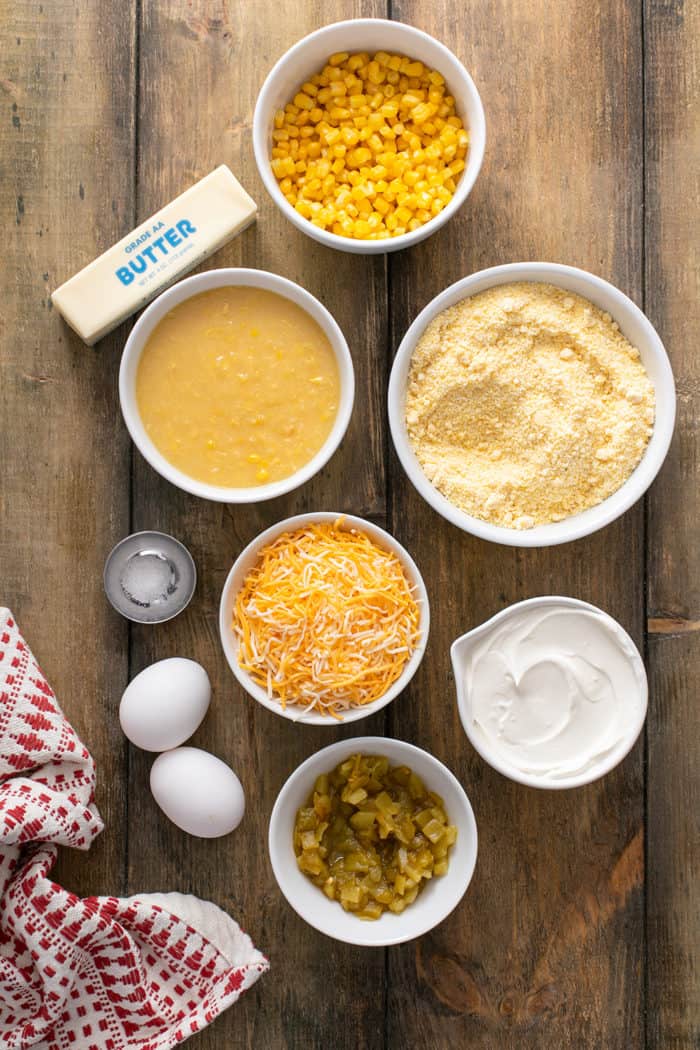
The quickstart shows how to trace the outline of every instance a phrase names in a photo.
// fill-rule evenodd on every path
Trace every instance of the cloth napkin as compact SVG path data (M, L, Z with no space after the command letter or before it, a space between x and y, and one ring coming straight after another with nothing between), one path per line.
M94 804L95 764L63 713L7 608L0 610L0 1047L15 1050L166 1050L207 1025L267 969L267 961L237 924L214 904L179 894L152 894L121 899L110 897L80 899L49 879L59 844L86 850L104 825Z

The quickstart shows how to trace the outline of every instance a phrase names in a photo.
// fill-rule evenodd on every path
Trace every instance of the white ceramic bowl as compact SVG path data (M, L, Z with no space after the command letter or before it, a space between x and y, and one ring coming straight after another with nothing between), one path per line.
M268 75L258 97L253 120L253 147L258 168L267 191L285 216L303 232L326 246L358 254L376 254L406 248L429 236L449 220L462 205L471 191L482 164L485 146L485 117L480 97L471 77L456 56L433 37L407 24L383 19L355 19L328 25L303 38L281 57ZM325 65L330 55L341 51L374 53L380 50L403 54L420 61L443 74L456 103L456 111L470 133L470 145L465 168L450 202L440 214L418 229L400 236L376 241L347 238L320 229L301 216L284 197L270 165L274 114L290 101L301 85Z
M147 462L163 477L184 491L209 500L228 503L253 503L278 497L302 485L323 467L340 444L350 420L354 398L354 371L347 343L337 323L327 309L307 291L290 280L262 270L241 268L211 270L182 280L156 298L139 318L129 336L122 356L119 378L119 391L122 414L132 439ZM282 480L259 486L235 488L211 485L188 476L167 460L156 447L147 433L137 409L135 389L139 359L151 332L168 312L184 300L208 290L228 286L254 287L275 293L291 301L306 311L318 324L328 339L336 357L340 382L340 399L335 423L325 442L313 458L298 471Z
M397 540L388 533L365 519L338 512L319 512L298 515L281 521L261 533L238 556L226 580L220 601L219 626L222 647L230 668L241 685L252 697L265 707L281 716L307 725L338 726L336 719L316 712L302 713L302 709L288 706L285 710L276 698L270 699L265 691L240 666L238 660L238 641L232 629L233 609L237 595L248 573L256 563L259 551L284 532L289 532L309 524L343 519L345 524L366 533L376 544L392 552L398 557L411 584L420 609L420 637L418 645L407 662L401 675L382 697L363 707L350 709L343 713L343 724L353 722L377 712L397 696L408 684L414 675L423 657L428 638L430 618L428 597L424 582L414 561Z
M471 804L461 785L448 768L427 752L403 741L379 737L361 737L342 741L318 751L299 766L284 784L272 810L269 829L270 858L277 883L292 908L310 925L326 935L347 943L363 946L384 946L411 940L429 931L453 911L467 890L475 868L477 853L477 828ZM442 796L448 818L458 829L457 840L450 851L448 872L428 882L411 905L402 914L384 913L377 921L364 921L344 911L340 904L327 898L298 868L293 847L293 830L297 811L307 800L319 775L330 771L346 758L357 753L387 756L392 765L407 765L423 780L427 787Z
M583 270L552 263L530 262L503 265L480 271L453 284L433 299L415 319L400 344L391 371L388 393L389 422L394 445L405 472L422 497L442 516L465 531L492 542L521 547L544 547L571 541L595 532L623 514L642 496L657 474L666 456L672 437L675 418L675 388L670 363L660 338L647 318L629 298L611 284ZM440 313L464 299L492 287L519 281L546 282L577 293L611 315L627 339L640 350L641 360L656 391L656 417L652 435L640 463L623 485L602 503L559 522L521 530L494 525L464 512L447 500L426 477L410 444L405 423L405 399L410 362L417 343L429 323Z
M459 714L465 732L471 744L483 759L496 770L512 780L530 787L554 790L568 789L591 783L605 775L621 762L634 745L644 725L648 703L648 683L643 661L631 637L614 618L595 606L575 598L555 596L543 596L525 600L509 606L453 642L450 652L455 681ZM520 610L548 605L581 609L591 611L601 616L617 631L621 632L629 646L629 653L640 687L640 704L634 716L630 720L623 736L598 764L584 771L571 776L548 780L523 771L503 760L490 745L487 736L476 729L471 714L471 704L464 685L464 672L472 645L496 626Z

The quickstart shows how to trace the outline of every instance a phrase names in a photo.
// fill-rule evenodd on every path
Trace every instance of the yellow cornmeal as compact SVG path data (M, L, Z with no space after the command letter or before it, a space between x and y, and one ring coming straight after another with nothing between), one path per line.
M411 362L406 403L406 421L410 442L426 476L451 503L468 513L494 524L519 529L561 520L596 505L616 491L638 465L652 431L655 409L654 390L638 355L611 317L580 296L547 284L521 282L493 288L456 304L433 319L418 343Z
M148 434L163 456L188 476L210 484L229 487L255 486L287 478L312 459L325 442L336 418L340 392L338 368L333 350L321 328L301 307L274 293L249 287L224 287L200 293L173 308L154 329L143 351L137 372L136 389L138 410Z

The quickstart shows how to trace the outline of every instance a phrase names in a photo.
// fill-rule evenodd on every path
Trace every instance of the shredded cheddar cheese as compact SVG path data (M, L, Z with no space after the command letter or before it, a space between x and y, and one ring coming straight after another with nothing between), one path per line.
M233 629L239 640L239 664L270 697L277 697L283 707L294 704L341 719L343 710L368 704L380 698L400 676L419 639L420 609L399 559L356 529L344 527L342 519L336 522L317 523L283 535L264 548L238 594L234 610Z

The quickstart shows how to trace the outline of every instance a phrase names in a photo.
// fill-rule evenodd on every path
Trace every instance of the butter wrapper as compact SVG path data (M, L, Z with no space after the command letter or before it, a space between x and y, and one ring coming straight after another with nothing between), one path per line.
M92 345L175 281L195 267L249 225L255 218L257 207L227 166L221 165L168 204L52 293L50 300L67 322L88 345Z

